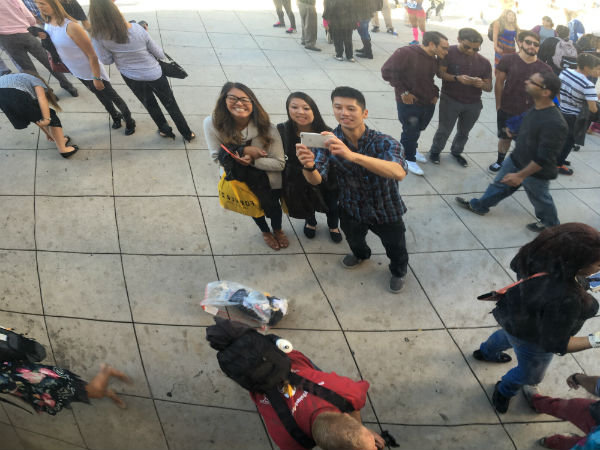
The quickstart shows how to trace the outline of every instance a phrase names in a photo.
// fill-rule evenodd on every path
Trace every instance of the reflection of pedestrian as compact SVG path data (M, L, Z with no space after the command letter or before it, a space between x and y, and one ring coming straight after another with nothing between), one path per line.
M492 400L495 409L500 413L507 412L510 400L525 385L536 385L543 380L545 372L555 353L562 355L600 346L600 332L582 338L575 336L587 320L598 312L598 303L575 278L589 276L600 269L600 233L592 227L581 223L568 223L545 230L535 239L521 248L510 265L520 282L517 286L509 286L504 293L484 294L484 299L491 294L493 299L500 297L492 313L502 328L494 332L473 354L474 358L483 361L498 363L510 362L512 358L503 351L512 347L517 358L517 366L509 370L496 384Z
M329 31L332 37L336 52L335 59L342 61L344 60L344 50L346 55L346 59L351 62L355 62L353 55L352 33L357 23L360 19L356 13L354 6L356 0L325 0L322 17L327 20L329 27Z
M430 17L432 12L435 11L435 15L439 18L440 21L442 21L442 14L441 14L445 6L445 0L431 0L431 2L430 6L426 12L426 18L429 19Z
M284 7L290 22L290 27L285 32L290 34L296 32L296 26L295 17L293 12L291 8L291 0L273 0L276 10L278 17L278 21L272 27L280 27L285 28L285 20L283 10Z
M546 39L557 36L557 32L553 29L554 25L552 19L548 16L544 16L542 19L542 25L538 25L530 30L536 33L540 36L540 43L542 44Z
M482 91L491 92L492 88L492 70L490 62L479 54L483 39L480 33L470 27L459 30L458 39L459 45L450 46L448 54L440 63L439 74L443 81L439 106L439 124L433 140L429 155L430 161L436 164L440 163L440 154L456 124L457 131L450 150L453 157L462 167L468 167L468 162L462 155L470 131L478 119L483 106L481 99Z
M422 6L423 0L405 0L405 6L409 21L410 25L412 29L413 39L410 43L410 45L419 45L419 29L421 34L422 39L425 32L426 14Z
M69 408L71 403L76 402L90 403L89 399L111 398L120 408L126 408L125 403L117 395L113 389L108 388L108 382L112 376L126 382L130 382L129 378L123 373L107 365L103 364L98 374L88 383L75 374L63 368L46 365L22 362L7 362L0 362L0 393L11 395L19 401L29 405L37 412L44 412L50 415L55 415L64 408Z
M321 48L316 47L317 31L317 15L315 5L315 0L298 0L297 3L299 10L301 21L301 27L302 31L301 38L301 43L306 49L314 51L321 51Z
M387 33L391 34L395 36L398 34L394 29L391 16L391 11L390 7L389 0L383 0L383 7L381 11L383 15L385 25L387 29ZM373 17L373 26L371 31L375 33L380 31L379 11L375 11Z
M505 159L496 177L480 198L473 198L469 201L461 197L456 197L456 201L461 207L480 215L485 215L502 200L510 196L522 186L534 207L535 214L539 221L526 226L530 231L539 232L547 227L552 227L559 224L556 208L549 190L550 180L557 177L557 159L568 134L568 126L559 110L553 102L554 97L558 94L561 84L557 76L551 71L536 73L529 76L525 83L526 92L534 100L534 107L523 118L513 153Z
M575 449L593 449L600 448L600 403L597 399L581 398L573 398L569 399L557 398L541 395L537 386L523 386L523 392L529 404L536 412L553 416L559 419L569 421L583 431L587 436L583 437L573 434L566 435L556 434L541 438L537 443L543 447L560 450ZM569 389L578 389L582 387L589 393L596 396L600 396L600 376L590 376L580 373L575 373L568 377L566 381Z
M515 43L517 35L519 31L516 14L511 10L504 10L500 17L493 23L493 39L495 54L495 67L497 66L501 58L506 54L515 53Z

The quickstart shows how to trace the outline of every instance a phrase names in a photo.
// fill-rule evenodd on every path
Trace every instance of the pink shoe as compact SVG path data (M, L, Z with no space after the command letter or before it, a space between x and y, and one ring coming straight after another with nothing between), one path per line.
M289 34L296 33L296 29L292 27L291 27L285 31Z

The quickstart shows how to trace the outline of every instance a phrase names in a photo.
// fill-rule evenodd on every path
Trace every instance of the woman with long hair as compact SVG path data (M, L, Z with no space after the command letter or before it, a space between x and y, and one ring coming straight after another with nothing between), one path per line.
M225 146L231 152L237 153L238 158L233 158L233 167L229 166L232 171L244 165L262 187L267 186L259 192L249 185L259 199L266 216L270 218L272 233L264 216L253 219L261 231L266 244L274 250L288 247L289 241L282 229L282 210L279 201L282 184L281 173L285 165L284 153L281 138L276 128L271 123L268 115L252 91L242 83L227 82L222 88L212 115L207 117L204 122L205 138L213 160L223 165L224 158L229 158L221 146Z
M515 12L507 9L503 11L499 18L492 24L493 28L493 32L492 32L495 54L495 67L497 66L503 55L516 52L516 38L520 30L517 23L517 17Z
M54 109L60 111L58 100L52 91L41 78L28 73L19 73L0 76L0 108L5 114L15 129L26 129L30 123L35 123L46 135L49 141L53 141L63 158L68 158L79 150L78 145L70 145L71 138L63 134L62 125ZM50 108L51 104L55 109Z
M144 28L138 24L127 22L112 0L91 0L89 11L92 39L100 61L105 64L110 64L114 62L121 74L124 81L144 106L157 126L160 136L175 138L174 134L158 104L156 97L160 100L171 117L182 136L188 142L196 137L189 127L175 99L166 77L163 73L158 60L165 58L164 52L151 38Z
M326 213L330 236L333 242L338 243L342 241L342 236L338 227L339 223L338 206L338 187L335 173L331 172L332 166L326 180L317 187L310 185L304 177L302 166L296 155L296 144L300 143L300 132L319 133L332 130L325 123L314 100L304 92L294 92L288 96L286 101L287 121L276 126L281 136L286 157L286 163L283 175L283 184L282 197L286 203L290 216L306 220L303 231L309 239L315 238L317 222L314 211L321 211Z
M493 333L473 354L474 358L483 361L502 363L511 362L511 357L503 351L513 347L518 364L504 375L496 384L492 400L497 412L506 413L510 400L523 385L536 385L541 382L555 353L562 355L600 346L600 332L586 337L574 337L586 321L598 312L598 303L592 295L586 292L590 285L584 279L600 270L600 232L589 225L578 223L568 223L545 229L532 241L521 248L510 264L520 282L495 293L485 294L479 298L498 300L492 313L502 328Z
M90 38L84 28L67 14L59 0L37 0L36 3L45 21L44 29L54 45L61 60L73 75L79 79L100 101L113 120L112 128L117 129L122 126L121 121L125 120L126 126L125 135L132 135L135 131L135 121L131 118L131 113L125 102L114 89L104 68L99 62Z

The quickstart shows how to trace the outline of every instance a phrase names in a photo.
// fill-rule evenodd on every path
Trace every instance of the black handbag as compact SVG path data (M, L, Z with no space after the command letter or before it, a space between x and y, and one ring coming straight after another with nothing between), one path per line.
M184 79L188 76L187 72L175 61L167 54L165 53L166 58L170 61L158 60L162 71L165 76L173 78Z

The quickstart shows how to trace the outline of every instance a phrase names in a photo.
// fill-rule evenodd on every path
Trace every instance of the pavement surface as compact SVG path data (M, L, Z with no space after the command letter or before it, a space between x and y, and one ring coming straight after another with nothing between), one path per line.
M0 119L0 323L39 340L48 350L47 363L66 367L89 380L104 361L126 372L135 384L113 383L129 407L121 411L108 400L76 405L56 416L31 416L9 405L0 405L0 449L275 449L248 395L220 373L214 352L204 340L205 328L213 319L199 308L206 283L217 279L238 281L289 298L290 311L273 332L286 338L324 370L370 381L371 387L362 418L374 429L389 429L404 449L537 449L536 439L553 432L578 432L573 426L532 412L519 394L506 415L498 416L489 402L494 384L511 365L483 364L470 355L495 328L490 304L476 301L476 295L512 283L513 275L507 265L520 246L536 237L524 227L536 219L524 192L519 191L482 218L455 206L455 195L480 195L492 178L486 167L496 158L495 109L493 94L483 94L484 109L465 150L469 168L460 167L444 151L440 167L424 163L425 177L409 175L399 186L409 210L405 217L410 268L404 293L392 295L385 289L389 279L386 256L378 239L370 236L374 257L355 271L344 271L339 260L348 250L346 243L334 244L329 239L323 216L314 241L303 237L303 221L283 219L291 246L277 253L267 248L251 219L221 209L217 196L218 169L209 158L200 124L212 110L220 87L227 80L244 82L253 89L275 123L285 120L285 99L291 91L302 90L313 96L330 125L335 125L328 96L336 85L350 85L365 92L369 112L368 125L400 138L393 91L380 77L380 67L394 50L412 40L399 9L393 12L399 38L385 33L373 34L375 59L338 63L321 27L317 44L323 52L309 52L299 45L299 35L272 28L276 16L268 0L253 9L187 10L162 4L159 10L133 2L121 2L128 19L147 20L152 37L190 73L185 80L171 80L175 96L198 138L190 144L159 137L150 118L112 66L112 82L131 107L139 127L130 137L115 129L95 98L77 81L80 97L72 98L51 81L61 99L63 127L82 150L67 162L33 125L26 130L14 131L3 115ZM600 138L589 136L585 147L570 157L576 175L553 180L551 188L562 222L581 221L600 228ZM565 380L573 371L600 375L600 362L594 350L554 358L540 389L549 395L572 397L584 394L568 390ZM436 128L437 113L420 140L420 151L427 152ZM429 25L455 39L457 29L435 20ZM581 334L600 329L600 318L588 320ZM491 42L484 40L483 55L492 57Z

